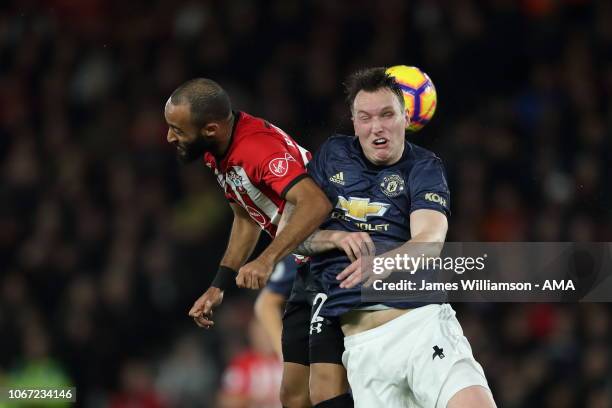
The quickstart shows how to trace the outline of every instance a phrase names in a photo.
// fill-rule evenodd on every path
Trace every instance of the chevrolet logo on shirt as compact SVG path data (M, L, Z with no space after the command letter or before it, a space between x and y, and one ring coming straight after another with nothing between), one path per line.
M343 210L348 217L360 221L367 221L368 216L383 216L390 206L390 204L377 202L370 202L370 198L349 197L349 200L339 195L336 208Z

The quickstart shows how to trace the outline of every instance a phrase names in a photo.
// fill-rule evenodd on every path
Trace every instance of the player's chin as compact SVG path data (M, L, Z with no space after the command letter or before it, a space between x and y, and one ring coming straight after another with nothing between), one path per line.
M379 165L383 165L388 161L390 157L390 152L387 150L377 149L373 152L372 156L374 159L374 164Z
M198 157L197 155L193 154L186 150L180 149L177 148L176 156L177 160L180 164L187 164L191 163L197 159Z

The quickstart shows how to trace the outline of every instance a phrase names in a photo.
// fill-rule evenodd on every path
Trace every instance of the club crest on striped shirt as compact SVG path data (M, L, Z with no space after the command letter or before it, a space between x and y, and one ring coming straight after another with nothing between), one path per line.
M230 169L227 173L227 177L232 183L240 193L246 193L246 190L243 185L241 176L234 171L236 170Z

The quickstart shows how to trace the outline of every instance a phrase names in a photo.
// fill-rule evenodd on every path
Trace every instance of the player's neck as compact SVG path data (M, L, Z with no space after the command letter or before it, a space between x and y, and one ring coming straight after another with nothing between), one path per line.
M368 157L368 155L364 153L365 156L369 163L369 165L375 168L383 168L395 165L397 163L402 159L405 150L405 146L402 146L401 150L398 150L393 156L386 159L382 161L378 160L374 157Z
M230 147L232 142L236 117L232 111L229 119L223 127L222 132L223 135L220 139L219 143L217 147L216 152L214 152L215 156L221 158L225 157Z

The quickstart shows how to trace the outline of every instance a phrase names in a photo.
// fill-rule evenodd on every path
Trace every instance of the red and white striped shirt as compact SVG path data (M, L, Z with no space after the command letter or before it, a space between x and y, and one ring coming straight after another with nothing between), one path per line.
M299 145L284 131L262 119L254 117L243 112L236 112L231 142L228 150L223 158L217 158L210 152L205 153L204 160L206 166L212 169L227 199L242 206L248 213L270 236L274 238L285 204L285 195L289 189L306 175L306 165L311 158L311 154Z

